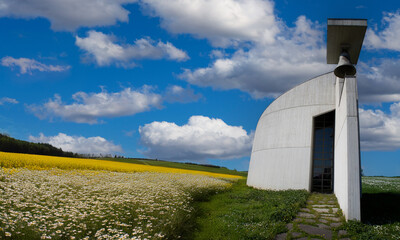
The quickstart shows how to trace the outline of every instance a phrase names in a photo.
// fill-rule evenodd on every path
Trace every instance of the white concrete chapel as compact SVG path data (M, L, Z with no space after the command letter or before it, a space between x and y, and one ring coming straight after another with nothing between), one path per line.
M360 220L360 196L361 190L359 135L358 102L356 71L355 65L357 63L367 26L367 21L363 19L328 19L327 42L327 64L339 64L333 72L326 73L305 82L284 93L268 106L260 118L256 130L251 156L247 184L258 188L279 190L290 189L305 189L309 191L335 194L346 219Z

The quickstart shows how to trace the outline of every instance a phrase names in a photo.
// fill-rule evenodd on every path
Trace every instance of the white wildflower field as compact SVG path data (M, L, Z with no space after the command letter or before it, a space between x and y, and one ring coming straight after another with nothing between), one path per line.
M400 192L400 178L380 177L363 177L362 181L365 187L368 187L373 188L380 191L387 192Z
M182 223L188 220L193 209L192 203L196 196L222 191L230 186L232 180L211 177L203 175L168 173L144 172L132 172L128 173L104 171L47 169L48 170L10 169L1 168L0 173L0 238L11 239L161 239L165 238L172 239L180 238L178 229Z

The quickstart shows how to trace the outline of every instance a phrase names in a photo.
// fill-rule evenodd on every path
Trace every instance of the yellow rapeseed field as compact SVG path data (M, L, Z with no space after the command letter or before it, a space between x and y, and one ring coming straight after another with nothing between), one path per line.
M91 159L73 158L25 154L14 153L0 152L0 167L5 168L23 168L35 170L42 170L55 168L67 170L73 170L77 169L84 170L99 170L119 172L150 172L171 173L194 174L203 175L221 178L242 178L242 177L234 175L215 173L200 171L163 167L119 162L112 161Z

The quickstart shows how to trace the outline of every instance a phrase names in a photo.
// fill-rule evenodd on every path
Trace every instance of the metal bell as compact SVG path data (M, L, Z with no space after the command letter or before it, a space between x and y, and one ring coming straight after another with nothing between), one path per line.
M350 61L350 57L347 51L343 51L339 57L339 60L338 65L335 69L334 72L335 76L340 77L338 78L343 78L347 75L348 75L352 76L356 74L356 69Z

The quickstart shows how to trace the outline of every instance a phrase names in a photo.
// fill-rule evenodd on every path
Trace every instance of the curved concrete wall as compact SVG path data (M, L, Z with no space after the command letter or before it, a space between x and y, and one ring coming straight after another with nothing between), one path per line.
M254 187L265 189L281 190L286 189L303 189L310 190L311 187L312 159L311 149L312 151L313 117L335 109L335 82L336 78L332 72L312 79L290 90L282 95L269 105L260 118L256 129L250 163L247 184Z

